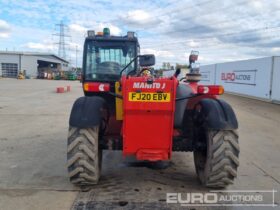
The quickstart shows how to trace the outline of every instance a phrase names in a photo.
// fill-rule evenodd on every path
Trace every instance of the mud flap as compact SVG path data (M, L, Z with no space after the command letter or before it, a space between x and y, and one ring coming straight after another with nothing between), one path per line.
M194 115L195 121L200 121L202 121L201 122L205 128L219 130L234 130L238 128L238 124L235 113L234 112L232 108L228 103L223 100L217 99L212 99L206 98L208 99L203 99L195 106L201 105L201 110L199 114L195 116Z
M90 97L84 96L86 97L81 97L77 99L73 105L69 121L69 125L73 127L82 128L90 128L99 125L102 119L102 111L105 104L105 102L103 98L99 97Z

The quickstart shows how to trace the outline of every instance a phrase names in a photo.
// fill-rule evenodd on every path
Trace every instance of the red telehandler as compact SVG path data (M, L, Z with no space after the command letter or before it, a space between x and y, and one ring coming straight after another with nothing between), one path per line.
M211 85L199 85L200 76L198 67L196 67L197 53L192 51L189 59L190 63L190 72L181 81L177 78L180 72L178 68L172 77L159 77L155 75L151 67L155 64L155 55L139 55L140 49L137 38L133 32L128 32L126 36L111 36L109 28L105 28L101 34L90 30L84 44L83 69L82 79L84 96L77 99L73 105L70 117L67 154L69 178L72 183L78 185L88 185L97 184L100 178L102 161L102 150L123 150L123 156L135 156L137 160L154 161L170 160L174 151L180 151L193 152L196 171L199 179L204 186L216 188L223 188L232 183L237 174L239 149L237 129L238 125L234 112L230 105L216 96L223 94L223 86Z

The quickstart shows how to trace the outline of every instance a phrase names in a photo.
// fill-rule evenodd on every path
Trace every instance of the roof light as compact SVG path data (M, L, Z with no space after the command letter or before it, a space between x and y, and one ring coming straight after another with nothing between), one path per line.
M108 28L104 28L103 30L103 34L106 36L110 36L110 29Z
M134 38L135 36L135 32L133 32L129 31L128 33L127 31L127 37L130 38Z
M98 37L99 36L103 36L103 32L97 32Z
M197 93L200 94L218 95L222 95L224 93L224 89L223 86L217 85L208 85L210 86L199 85L197 88Z
M89 30L88 33L88 37L94 37L95 35L95 31L93 30Z

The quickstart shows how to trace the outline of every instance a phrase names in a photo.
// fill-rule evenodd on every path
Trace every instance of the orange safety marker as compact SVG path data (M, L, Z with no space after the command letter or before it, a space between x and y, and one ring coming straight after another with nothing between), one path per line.
M64 93L64 87L57 87L57 91L55 92L60 93Z

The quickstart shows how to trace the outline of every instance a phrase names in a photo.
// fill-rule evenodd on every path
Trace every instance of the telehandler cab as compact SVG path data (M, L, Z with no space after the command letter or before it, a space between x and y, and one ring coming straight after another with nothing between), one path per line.
M70 180L75 185L86 185L97 184L101 173L102 157L102 150L123 150L123 156L135 156L137 160L152 161L165 161L171 159L173 151L188 151L193 152L196 171L200 181L205 187L222 188L232 183L237 174L239 149L237 129L238 125L236 117L233 110L229 104L218 98L224 91L222 86L213 85L207 86L199 84L200 76L199 69L195 64L198 54L192 51L189 58L190 66L190 71L180 82L177 78L180 73L178 68L172 77L155 77L150 67L155 64L155 55L141 55L138 40L133 32L128 32L126 36L111 36L109 28L105 28L102 34L90 30L84 44L82 84L85 96L78 98L73 105L70 117L67 154L67 163ZM148 70L149 74L143 74Z

